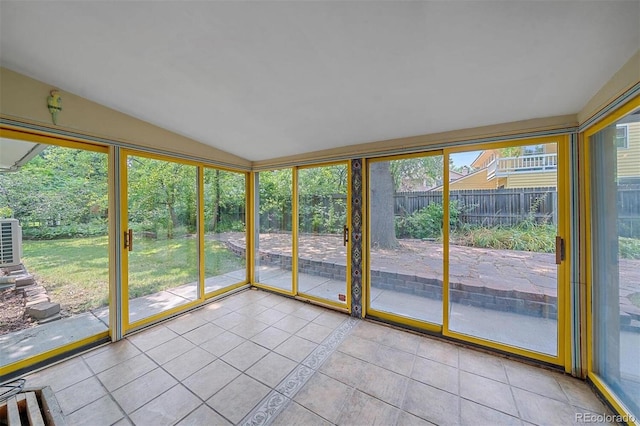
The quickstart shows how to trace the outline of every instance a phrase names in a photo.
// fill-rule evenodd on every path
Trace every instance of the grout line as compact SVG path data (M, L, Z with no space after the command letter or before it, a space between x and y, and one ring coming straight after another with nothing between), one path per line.
M359 320L351 317L346 319L324 340L288 375L246 416L239 423L244 426L268 426L289 404L297 392L302 388L318 369L343 341Z

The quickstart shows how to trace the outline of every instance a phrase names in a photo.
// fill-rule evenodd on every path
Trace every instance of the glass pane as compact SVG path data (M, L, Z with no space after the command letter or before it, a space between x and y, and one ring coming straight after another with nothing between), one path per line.
M555 262L555 238L557 234L557 144L549 143L544 145L526 146L514 146L498 149L451 154L450 159L450 228L449 271L449 329L461 333L550 355L557 355L557 266Z
M372 162L369 169L370 183L369 205L371 222L370 245L370 307L375 310L383 311L410 318L437 324L442 324L443 252L442 230L443 226L442 191L443 157L438 155L378 162Z
M231 285L247 281L246 260L246 175L242 173L231 172L206 168L204 172L205 268L205 293L210 293Z
M133 232L133 250L128 252L128 276L129 324L198 299L198 259L196 167L177 163L129 155L127 159L128 177L128 226Z
M640 417L640 306L640 215L640 110L618 121L618 131L615 123L590 138L592 199L592 253L593 345L594 361L593 368L636 417ZM620 146L618 137L620 127L627 128L628 146Z
M107 154L7 139L0 139L0 271L0 367L89 337L108 330L109 316Z
M347 165L334 165L329 166L300 169L298 173L298 212L299 216L298 243L298 292L335 302L346 303L346 249L343 239L343 228L346 224L347 190Z
M291 292L293 283L292 278L292 249L293 245L292 234L292 169L287 169L259 172L256 176L256 184L258 188L258 194L256 224L258 235L256 239L255 280L259 283L279 288Z

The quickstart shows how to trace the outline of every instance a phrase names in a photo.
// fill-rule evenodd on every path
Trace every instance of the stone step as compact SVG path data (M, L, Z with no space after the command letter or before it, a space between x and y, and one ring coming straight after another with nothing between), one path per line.
M25 310L28 312L30 308L41 303L46 303L50 302L50 298L45 294L44 295L40 295L36 296L29 300L26 300L25 305Z
M43 319L38 321L38 324L44 324L48 323L61 319L62 317L60 313L54 315Z
M18 271L26 271L23 265L22 264L18 264L20 265L6 266L2 267L2 270L9 274Z
M15 283L16 287L24 287L28 286L33 285L36 283L35 278L31 275L22 275L24 276L20 276L16 277Z
M46 296L46 289L42 286L41 286L35 285L37 286L32 286L26 287L23 289L25 297L32 297L41 294L45 294Z
M59 314L60 310L60 304L56 303L46 302L42 302L32 306L27 309L28 314L35 319L40 320Z

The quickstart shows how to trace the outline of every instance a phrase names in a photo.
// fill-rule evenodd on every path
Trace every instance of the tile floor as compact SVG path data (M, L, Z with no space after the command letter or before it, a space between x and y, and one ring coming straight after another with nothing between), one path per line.
M126 338L122 341L99 348L28 376L27 386L51 385L69 425L226 425L230 424L317 425L500 425L541 425L574 424L578 413L610 413L584 382L561 374L370 322L352 319L345 315L262 291L248 290Z

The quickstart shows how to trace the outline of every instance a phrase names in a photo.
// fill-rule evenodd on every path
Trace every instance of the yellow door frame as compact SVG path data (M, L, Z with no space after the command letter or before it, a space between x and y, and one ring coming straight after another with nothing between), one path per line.
M477 150L498 149L508 147L556 143L558 156L557 167L558 214L557 235L565 240L565 259L557 268L557 354L554 356L514 346L460 333L450 329L449 324L449 217L449 167L444 168L444 189L445 199L443 207L444 215L443 238L445 242L445 260L443 303L443 335L455 339L487 347L498 351L510 353L520 356L563 367L567 373L571 371L571 355L569 350L571 343L570 323L568 316L571 310L569 298L571 246L570 236L569 215L570 202L569 197L569 135L560 135L525 139L509 140L471 146L444 148L445 162L448 166L450 154Z
M347 227L351 230L351 201L350 199L352 191L351 184L351 161L347 160L336 161L271 169L258 172L253 172L251 180L252 189L255 193L259 193L259 189L255 185L255 173L274 171L287 169L291 171L292 177L291 199L292 207L292 279L291 292L265 283L259 282L255 280L255 270L254 261L257 255L254 240L251 250L253 258L252 262L252 281L254 286L278 293L315 303L351 313L351 277L350 273L351 261L351 254L349 249L351 245L351 241L347 244L346 277L346 298L345 303L340 303L314 296L298 292L298 249L299 221L299 202L298 173L300 170L338 165L344 165L347 171L347 194L346 213ZM260 206L254 205L252 211L252 230L255 226L255 220L256 210Z
M211 293L205 295L204 282L205 277L204 240L204 167L213 168L202 163L173 157L165 155L130 149L121 149L120 160L120 187L121 201L120 209L121 213L120 234L125 233L128 228L128 180L127 157L135 156L196 167L196 186L198 217L198 277L197 298L181 305L130 323L129 312L129 266L128 251L124 244L125 240L122 237L120 247L122 263L122 287L121 298L123 335L151 324L194 308L200 305L206 300L247 284L246 282L242 282L228 286ZM248 270L247 249L245 255L245 269ZM221 167L215 167L227 171L234 171ZM245 172L245 182L248 180ZM248 227L246 233L250 233Z
M496 142L473 145L460 146L418 153L394 155L367 159L363 165L369 183L369 164L379 161L386 161L427 156L443 155L443 206L444 214L443 235L443 263L442 324L436 324L387 312L372 309L369 298L371 282L370 273L370 248L368 242L365 249L365 280L366 294L363 311L368 315L388 321L442 335L456 340L463 341L551 364L561 366L567 371L571 371L571 356L570 352L571 332L568 317L570 310L569 286L570 282L570 267L569 263L571 243L569 229L569 135L563 135L522 139L512 139ZM464 334L451 330L449 326L449 171L449 155L455 153L518 146L536 145L556 142L558 154L557 183L558 193L558 215L557 234L565 240L565 259L558 268L557 354L553 356ZM367 236L366 241L370 241L370 209L367 203Z
M0 125L0 138L14 139L29 142L103 153L108 157L109 146L105 145L99 144L78 138L55 135L55 136L45 132L23 129L17 126L5 125ZM110 337L112 329L110 326L108 330L67 344L6 365L0 368L0 377L25 369L52 358L57 357L69 352L101 342ZM109 246L113 244L113 238L109 237ZM111 171L112 165L108 163L107 168ZM111 302L108 309L112 309ZM109 264L111 268L111 258Z
M580 262L585 267L580 269L585 273L587 307L586 305L587 341L587 377L617 412L630 414L631 412L593 368L594 364L593 307L593 279L592 266L593 255L591 223L592 223L591 204L592 187L591 182L591 166L590 137L634 111L640 107L640 96L636 96L581 133L580 137L583 149L581 161L585 166L584 191L581 195L584 201L581 205L581 215L584 219L581 227L584 231L584 242L585 252L580 254ZM630 419L627 424L635 424Z

